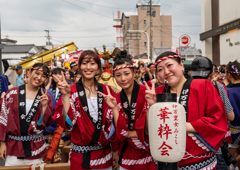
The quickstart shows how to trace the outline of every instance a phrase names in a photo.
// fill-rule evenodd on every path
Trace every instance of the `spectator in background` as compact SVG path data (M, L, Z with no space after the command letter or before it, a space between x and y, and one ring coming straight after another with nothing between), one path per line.
M15 72L19 75L16 76L16 85L19 86L20 86L24 84L23 80L24 78L22 67L21 65L18 65L13 69L17 71Z
M74 83L77 83L81 77L81 73L80 75L79 71L76 71L75 75L74 73Z
M219 73L218 70L217 66L214 64L213 65L213 78L217 77Z
M184 74L185 78L189 76L187 75L191 76L191 65L188 65L184 66Z
M28 73L29 69L26 69L24 75L24 81L23 79L24 84L27 84L28 82L29 77Z
M155 78L155 71L156 69L154 64L152 63L151 62L148 66L148 68L146 70L149 72L145 74L144 78L147 83L150 79L151 80Z
M144 65L145 64L141 63L138 65L138 69L137 72L135 76L135 80L140 84L143 84L144 85L143 81L144 81L145 70Z
M77 70L78 72L78 67L76 62L71 62L70 64L71 70L69 71L70 77L70 79L74 79L74 75L76 72Z
M8 84L8 89L14 88L13 87L13 86L9 81L8 76L4 75L6 77Z
M73 80L71 78L70 74L70 70L69 69L65 69L65 78L69 85L70 85L74 84Z

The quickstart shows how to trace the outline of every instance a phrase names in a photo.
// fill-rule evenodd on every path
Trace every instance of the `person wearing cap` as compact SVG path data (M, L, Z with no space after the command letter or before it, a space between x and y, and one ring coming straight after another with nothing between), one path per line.
M70 75L70 79L74 79L74 75L76 72L77 70L78 72L78 67L76 62L71 62L70 64L71 70L69 71Z
M206 79L211 81L214 75L213 64L211 60L205 57L198 57L193 60L191 67L192 68L191 75L193 78L194 79ZM212 81L213 84L217 90L224 104L225 108L225 113L226 111L228 121L233 121L235 116L233 110L233 108L230 102L226 92L223 84L222 84L217 81ZM225 162L222 154L221 149L220 147L217 153L216 152L217 160L217 169L224 169L228 170L227 164Z
M24 83L23 79L24 81L24 74L23 73L22 66L20 65L18 65L13 69L16 70L17 75L16 78L16 85L19 86L23 85Z

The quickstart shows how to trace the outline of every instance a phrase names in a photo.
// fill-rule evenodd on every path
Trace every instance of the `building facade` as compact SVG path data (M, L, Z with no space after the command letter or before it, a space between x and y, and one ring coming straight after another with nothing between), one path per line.
M240 4L240 0L201 0L201 29L202 33L200 35L200 39L202 42L202 55L208 57L212 59L213 63L217 65L222 64L226 64L230 61L233 61L237 59L240 61L240 9L239 11Z
M147 36L146 34L142 32L141 34L141 38L136 40L132 39L133 40L128 40L127 36L128 30L138 30L145 31L148 35L150 39L150 9L149 5L139 4L137 4L136 9L137 7L137 12L123 12L121 22L123 30L123 49L128 51L132 56L136 56L144 54L148 54L148 41ZM153 4L152 7L152 48L161 47L171 47L172 45L172 17L170 16L165 16L161 15L160 9L161 5L159 4ZM149 49L152 50L154 49Z

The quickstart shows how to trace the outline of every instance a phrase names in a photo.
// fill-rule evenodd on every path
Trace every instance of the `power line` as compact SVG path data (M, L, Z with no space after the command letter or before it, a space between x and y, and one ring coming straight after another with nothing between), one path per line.
M133 9L131 8L125 8L113 7L100 5L94 4L87 2L79 0L75 0L77 1L88 4L96 6L108 8L115 9Z
M64 38L92 38L99 37L110 36L115 35L115 33L113 34L108 34L100 35L90 36L86 36L78 37L80 36L68 37L55 36L53 37ZM32 38L43 38L47 36L7 36L10 37L17 37Z
M107 18L111 18L112 19L111 17L103 15L94 11L90 10L87 9L79 6L75 4L68 2L64 0L61 0L67 3L77 7L83 9L87 11L89 11L96 14L103 16Z

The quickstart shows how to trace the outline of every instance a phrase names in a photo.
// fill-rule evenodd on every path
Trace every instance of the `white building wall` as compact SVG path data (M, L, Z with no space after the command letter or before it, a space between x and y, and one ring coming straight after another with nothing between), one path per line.
M225 24L229 22L237 19L240 18L240 9L239 11L240 4L240 0L219 0L219 24L221 25Z
M233 61L237 59L240 61L240 29L236 29L228 32L224 34L220 35L220 64L226 64L230 61ZM240 0L220 0L219 3L219 24L222 25L230 22L240 18L240 9L239 11L240 4Z
M211 0L201 0L201 31L204 32L205 32L212 29L212 21L211 4ZM202 41L202 55L205 56L210 57L208 58L212 59L212 38L205 39L207 40Z

